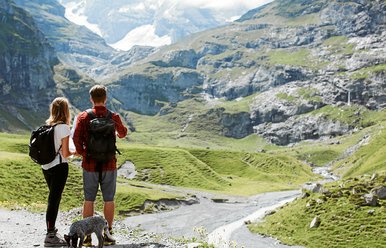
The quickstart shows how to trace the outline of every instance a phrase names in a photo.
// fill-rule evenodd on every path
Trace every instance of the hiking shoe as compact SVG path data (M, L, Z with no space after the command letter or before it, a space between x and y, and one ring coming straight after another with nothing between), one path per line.
M85 240L84 238L83 246L86 247L93 247L92 242L92 240L91 235L86 235Z
M111 237L109 238L106 234L105 232L104 235L104 245L107 246L114 245L116 244L116 240L111 236L113 235L112 228L109 228L109 232Z
M67 242L56 232L59 230L55 229L47 232L44 242L44 246L47 247L61 247L66 246L67 248Z

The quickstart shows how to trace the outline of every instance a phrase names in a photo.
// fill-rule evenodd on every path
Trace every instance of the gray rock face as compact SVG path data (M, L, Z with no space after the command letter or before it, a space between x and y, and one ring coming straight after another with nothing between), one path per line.
M267 124L262 124L254 127L256 133L264 137L274 144L281 145L287 145L291 143L296 143L303 140L312 139L318 139L324 137L328 137L328 138L342 135L348 133L352 128L345 124L327 119L321 115L311 115L304 117L292 117L285 121L286 122Z
M249 69L253 66L253 72L243 75L241 75L237 78L232 80L226 77L214 80L210 79L205 82L205 90L213 96L216 97L224 97L230 100L236 99L236 98L250 95L256 92L264 92L270 90L275 87L299 80L305 80L309 77L307 71L297 67L283 66L281 65L270 67L262 65L248 65ZM238 67L234 63L231 67ZM220 66L223 66L222 61Z
M162 60L160 61L153 61L152 63L158 66L165 67L182 67L194 69L196 68L197 62L199 58L195 51L192 49L188 50L170 51L164 55Z
M103 39L83 26L76 25L67 20L64 16L64 7L56 1L47 0L43 0L38 3L31 1L15 0L16 3L31 14L39 29L47 38L49 42L55 49L61 62L86 74L94 79L102 79L114 75L117 71L130 66L135 62L144 59L156 50L151 47L143 47L135 46L127 52L120 52L107 45Z
M224 108L216 108L218 109L213 109L204 114L206 116L200 116L201 120L203 118L217 120L217 124L221 127L219 131L221 135L228 137L239 138L243 138L247 136L253 132L253 128L249 114L249 113L245 112L235 113L227 113ZM204 128L206 127L201 127Z
M227 137L239 138L243 138L247 136L252 133L253 129L253 128L249 114L250 113L242 112L241 113L231 114L225 114L221 120L220 124L224 127L223 135Z
M327 7L321 11L321 16L322 24L327 25L333 25L337 27L343 35L347 35L347 34L351 35L355 34L363 36L379 29L379 24L385 24L385 16L379 16L379 7L383 8L383 11L385 11L385 6L375 1L371 3L367 1L350 1L346 0L344 1L334 2L330 2ZM349 4L341 4L344 3L351 3Z
M49 96L55 94L55 83L53 79L53 71L52 67L58 62L56 55L53 49L47 42L42 34L36 27L31 17L23 10L14 6L10 1L3 1L0 7L1 19L4 29L2 35L8 43L4 47L0 41L0 104L4 106L9 106L25 108L29 110L40 111L42 107L47 108L49 100ZM14 18L15 14L19 18Z
M190 90L194 90L194 87L202 85L203 79L200 74L194 71L185 69L182 69L177 71L168 73L158 74L153 78L149 78L147 75L137 74L125 75L127 76L121 78L113 85L109 86L109 90L112 96L122 103L122 107L125 109L151 115L158 113L164 104L161 102L177 102L187 98L183 94L189 94Z

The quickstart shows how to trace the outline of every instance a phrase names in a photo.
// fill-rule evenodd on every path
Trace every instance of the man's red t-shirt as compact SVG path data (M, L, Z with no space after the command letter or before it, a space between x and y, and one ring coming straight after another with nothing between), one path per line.
M87 171L92 172L96 172L96 165L95 161L91 158L87 158L87 148L88 134L88 130L90 119L86 111L83 111L78 115L75 129L73 137L74 144L78 153L82 156L82 167ZM115 123L115 129L119 138L124 138L127 134L127 129L122 123L120 117L116 113L112 113L112 118ZM92 109L96 116L107 116L107 108L104 106L96 106ZM103 171L110 171L116 169L116 159L115 157L107 163L103 165Z

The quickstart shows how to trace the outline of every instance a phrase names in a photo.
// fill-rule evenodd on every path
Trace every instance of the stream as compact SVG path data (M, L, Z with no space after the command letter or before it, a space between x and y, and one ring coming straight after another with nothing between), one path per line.
M144 215L129 217L124 220L125 225L135 228L140 228L147 231L172 237L189 239L193 237L200 237L196 230L200 230L206 234L201 237L207 239L208 243L213 244L217 247L233 247L233 244L237 244L237 247L253 248L260 247L288 247L278 243L277 240L250 233L243 222L248 220L255 221L264 216L266 211L271 210L291 201L296 197L300 195L300 191L294 191L272 192L249 197L229 197L225 203L216 203L211 200L213 196L208 193L202 193L196 194L201 203L192 205L182 206L172 211Z
M170 237L189 239L195 237L214 245L217 248L240 247L248 248L269 247L276 247L283 248L288 246L281 244L278 240L251 233L244 222L255 222L261 220L267 211L273 210L292 201L302 193L298 190L293 191L271 192L248 197L243 197L221 196L227 198L221 203L210 200L219 196L203 192L194 192L199 200L199 204L187 205L183 205L176 209L171 211L128 217L123 221L128 227L144 229L149 232L160 234ZM322 175L324 179L319 182L320 183L337 180L339 178L330 172L329 167L314 167L313 172L317 174Z

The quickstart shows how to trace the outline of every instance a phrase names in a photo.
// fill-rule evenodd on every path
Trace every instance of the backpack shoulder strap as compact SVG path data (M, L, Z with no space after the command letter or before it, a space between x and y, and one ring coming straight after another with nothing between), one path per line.
M91 120L95 118L95 115L92 109L87 109L86 111L90 119Z
M62 161L62 156L60 155L60 151L62 147L62 145L61 143L55 155L55 158L58 154L59 155L60 163L61 165ZM50 127L54 128L53 129L55 129L55 127L59 124L64 124L61 122L57 123L56 123Z
M112 112L111 111L107 109L107 113L106 118L111 119L112 119Z

